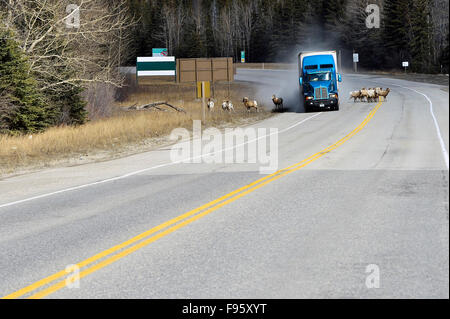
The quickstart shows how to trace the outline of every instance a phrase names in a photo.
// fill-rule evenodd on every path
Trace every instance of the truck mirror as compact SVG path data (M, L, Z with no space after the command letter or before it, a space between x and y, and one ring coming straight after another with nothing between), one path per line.
M341 82L342 82L342 79L341 74L338 74L338 81Z
M301 87L303 81L301 76L300 78L299 76L299 83Z

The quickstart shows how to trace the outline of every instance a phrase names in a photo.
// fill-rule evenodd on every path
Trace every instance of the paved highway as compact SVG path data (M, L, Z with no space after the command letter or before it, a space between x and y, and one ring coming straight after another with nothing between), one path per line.
M50 170L0 180L0 296L21 298L366 298L449 298L449 183L448 159L449 139L449 87L364 75L343 75L340 112L302 113L295 100L297 79L294 72L238 70L237 80L258 82L267 105L273 92L284 96L291 110L251 126L257 128L278 128L278 168L283 170L270 175L261 175L256 164L177 164L170 161L170 147L111 161ZM384 103L354 103L347 99L348 91L364 87L391 87L391 93ZM66 286L66 267L73 264L81 266L79 287Z

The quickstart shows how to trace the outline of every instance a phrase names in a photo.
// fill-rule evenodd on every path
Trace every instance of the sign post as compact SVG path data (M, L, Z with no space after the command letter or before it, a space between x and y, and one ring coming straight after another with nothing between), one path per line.
M205 124L206 104L205 97L205 83L203 80L201 83L202 101L202 123Z
M403 63L402 61L402 66L403 66L405 70L405 74L408 66L409 68L409 62L408 61L404 61Z
M201 98L202 104L202 121L203 125L205 123L206 113L206 98L210 98L211 94L211 89L210 91L211 86L209 81L201 81L197 82L197 97Z
M359 61L359 54L357 53L353 53L353 58L354 68L354 72L357 73L357 64Z
M246 62L245 59L245 51L241 51L241 63L245 63Z

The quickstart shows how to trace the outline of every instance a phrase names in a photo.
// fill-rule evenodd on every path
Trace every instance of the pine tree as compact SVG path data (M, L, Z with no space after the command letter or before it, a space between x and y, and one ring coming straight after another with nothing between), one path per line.
M201 1L197 1L186 7L190 15L190 19L187 19L184 29L184 42L182 45L182 53L180 57L191 58L199 58L207 56L207 51L206 36L205 31L201 24L197 24L197 22L203 22L203 19L200 19L200 21L196 21L201 11ZM198 12L194 11L198 9Z
M446 41L446 45L442 51L440 55L439 61L441 66L441 72L448 74L449 72L450 66L449 68L450 60L449 53L450 49L449 44L449 32L447 31Z
M409 61L411 58L410 50L411 36L411 31L410 27L412 23L411 19L412 13L412 0L385 0L385 4L384 8L385 12L385 25L383 38L384 40L384 44L387 50L387 56L392 59L388 63L392 66L399 67L402 61Z
M360 67L370 69L378 69L386 65L385 62L385 57L383 43L383 23L384 19L380 19L380 28L367 28L367 19L370 15L366 11L367 5L367 1L363 0L348 0L346 11L346 16L342 24L337 27L341 35L341 38L345 49L349 49L349 53L354 52L358 53L360 58L359 65Z
M209 1L203 1L203 14L205 18L205 37L206 47L207 57L213 57L217 56L216 51L216 47L214 41L213 23L212 19L213 13L213 4Z
M328 1L323 1L323 9L322 7L324 25L324 29L327 35L326 37L328 42L333 44L339 43L343 35L339 31L339 26L343 23L345 16L346 0L330 0Z
M271 12L272 0L262 0L259 8L260 8L259 14L255 17L255 24L252 35L251 40L251 50L250 55L252 56L253 62L263 62L270 61L270 57L273 41L273 21L270 14Z
M13 38L13 33L0 27L0 131L13 133L22 132L36 132L44 129L54 123L56 113L54 109L47 104L43 96L39 91L35 79L28 73L29 67L26 58L16 42Z
M85 108L87 103L82 97L82 94L84 90L83 88L71 85L63 85L56 95L55 92L44 92L48 94L48 98L51 103L57 111L57 116L55 124L62 125L60 124L71 125L80 125L86 123L88 115L88 113Z
M431 69L431 58L432 60L431 44L432 38L430 20L431 22L428 0L415 0L413 9L415 13L412 19L412 25L411 32L412 30L411 52L412 58L411 69L416 72L429 72Z
M289 0L284 2L280 2L275 5L275 9L273 27L273 38L271 44L271 53L273 57L280 58L284 60L292 57L292 49L303 42L307 35L305 34L304 25L306 5L305 1L299 0Z

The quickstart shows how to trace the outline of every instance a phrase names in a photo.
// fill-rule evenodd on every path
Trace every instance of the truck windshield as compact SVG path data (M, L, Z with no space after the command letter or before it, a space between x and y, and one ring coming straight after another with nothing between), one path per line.
M322 72L320 73L308 74L308 80L309 82L320 81L327 81L331 80L331 72Z

